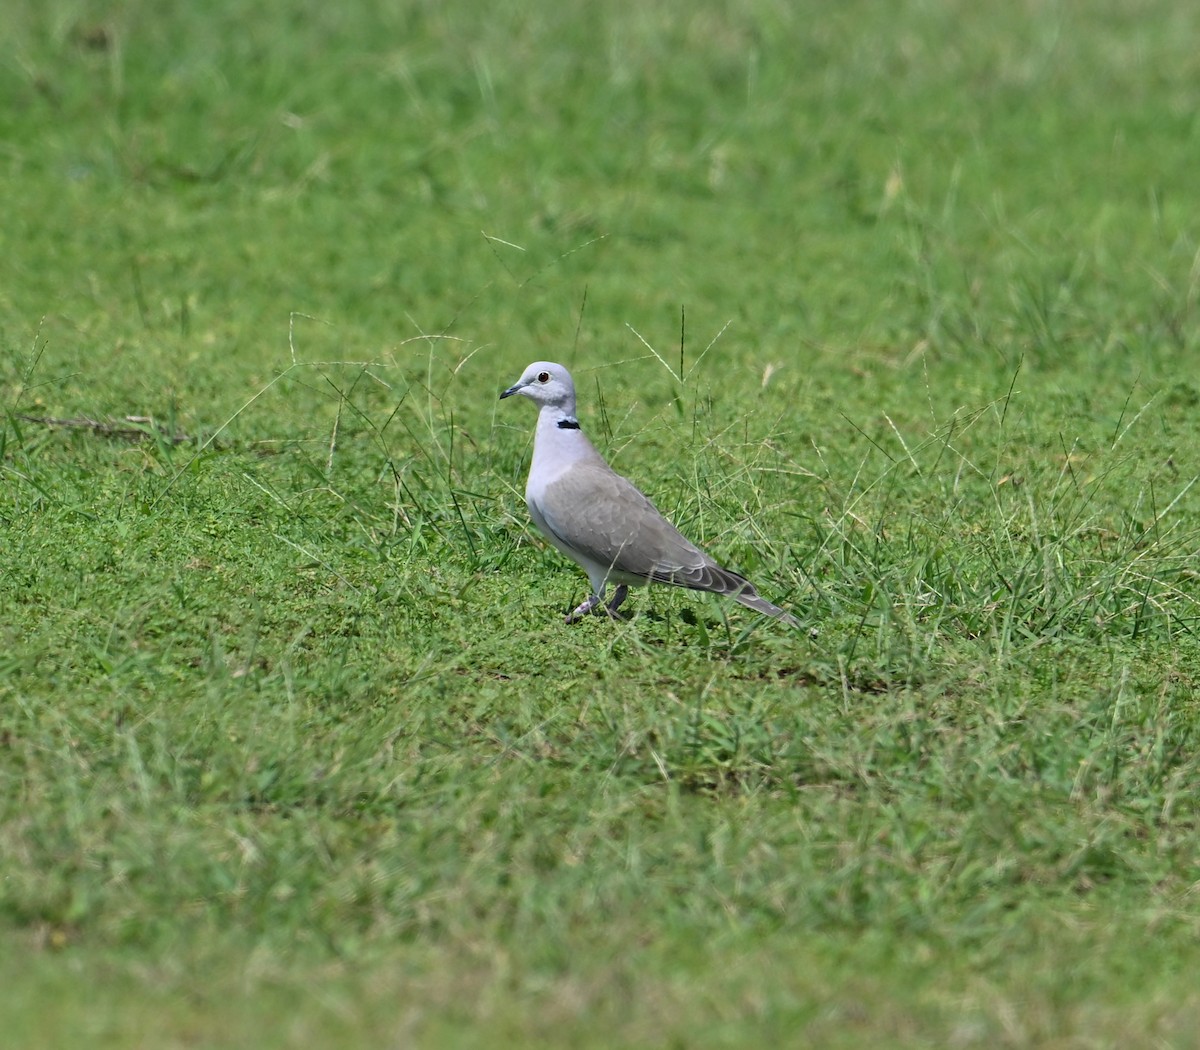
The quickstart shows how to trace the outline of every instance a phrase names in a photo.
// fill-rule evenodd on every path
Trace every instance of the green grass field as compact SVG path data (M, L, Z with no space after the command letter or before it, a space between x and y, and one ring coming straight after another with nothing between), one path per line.
M0 25L0 936L0 1029L5 1047L1190 1047L1200 1043L1200 433L1200 105L1200 7L1154 0L665 3L108 3L14 0ZM629 622L562 623L587 581L531 530L522 496L535 412L496 396L537 358L563 361L577 376L582 422L602 451L690 535L804 621L798 632L712 598L662 587L634 594Z

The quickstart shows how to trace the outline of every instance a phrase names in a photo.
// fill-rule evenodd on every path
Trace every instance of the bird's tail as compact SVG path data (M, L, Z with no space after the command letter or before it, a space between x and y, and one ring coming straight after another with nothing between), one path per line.
M771 616L792 627L801 627L800 621L789 612L769 602L757 594L752 586L749 586L741 592L735 595L735 600L742 605L761 613Z
M777 619L793 627L801 627L800 621L787 611L767 601L758 594L754 586L745 577L724 568L707 558L705 563L695 572L682 579L676 576L662 577L663 581L707 591L732 598L744 606Z

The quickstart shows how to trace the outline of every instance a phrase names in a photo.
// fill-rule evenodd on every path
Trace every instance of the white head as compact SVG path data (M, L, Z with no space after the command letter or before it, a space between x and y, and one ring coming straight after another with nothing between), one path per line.
M568 371L561 364L539 361L531 364L526 368L518 382L500 394L501 399L516 395L528 397L543 408L550 407L560 411L563 417L574 420L575 414L575 393L574 384Z

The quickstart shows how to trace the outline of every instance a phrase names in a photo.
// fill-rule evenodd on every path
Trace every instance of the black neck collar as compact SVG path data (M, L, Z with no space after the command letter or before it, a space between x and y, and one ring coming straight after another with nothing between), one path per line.
M578 430L580 429L580 425L578 421L572 418L562 418L557 423L558 429Z

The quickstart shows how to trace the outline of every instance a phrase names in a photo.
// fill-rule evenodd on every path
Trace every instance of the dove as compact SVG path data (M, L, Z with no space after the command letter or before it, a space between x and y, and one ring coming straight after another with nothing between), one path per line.
M671 524L633 483L612 469L583 432L576 416L576 396L573 378L561 364L541 361L530 364L515 384L501 392L500 399L522 395L540 407L525 495L528 509L535 526L556 549L581 566L590 581L591 595L568 615L565 622L573 624L593 612L619 618L618 609L627 597L629 586L653 583L669 584L730 597L742 605L793 626L800 626L794 615L762 598L747 579L717 563ZM615 587L611 601L604 602L609 584Z

